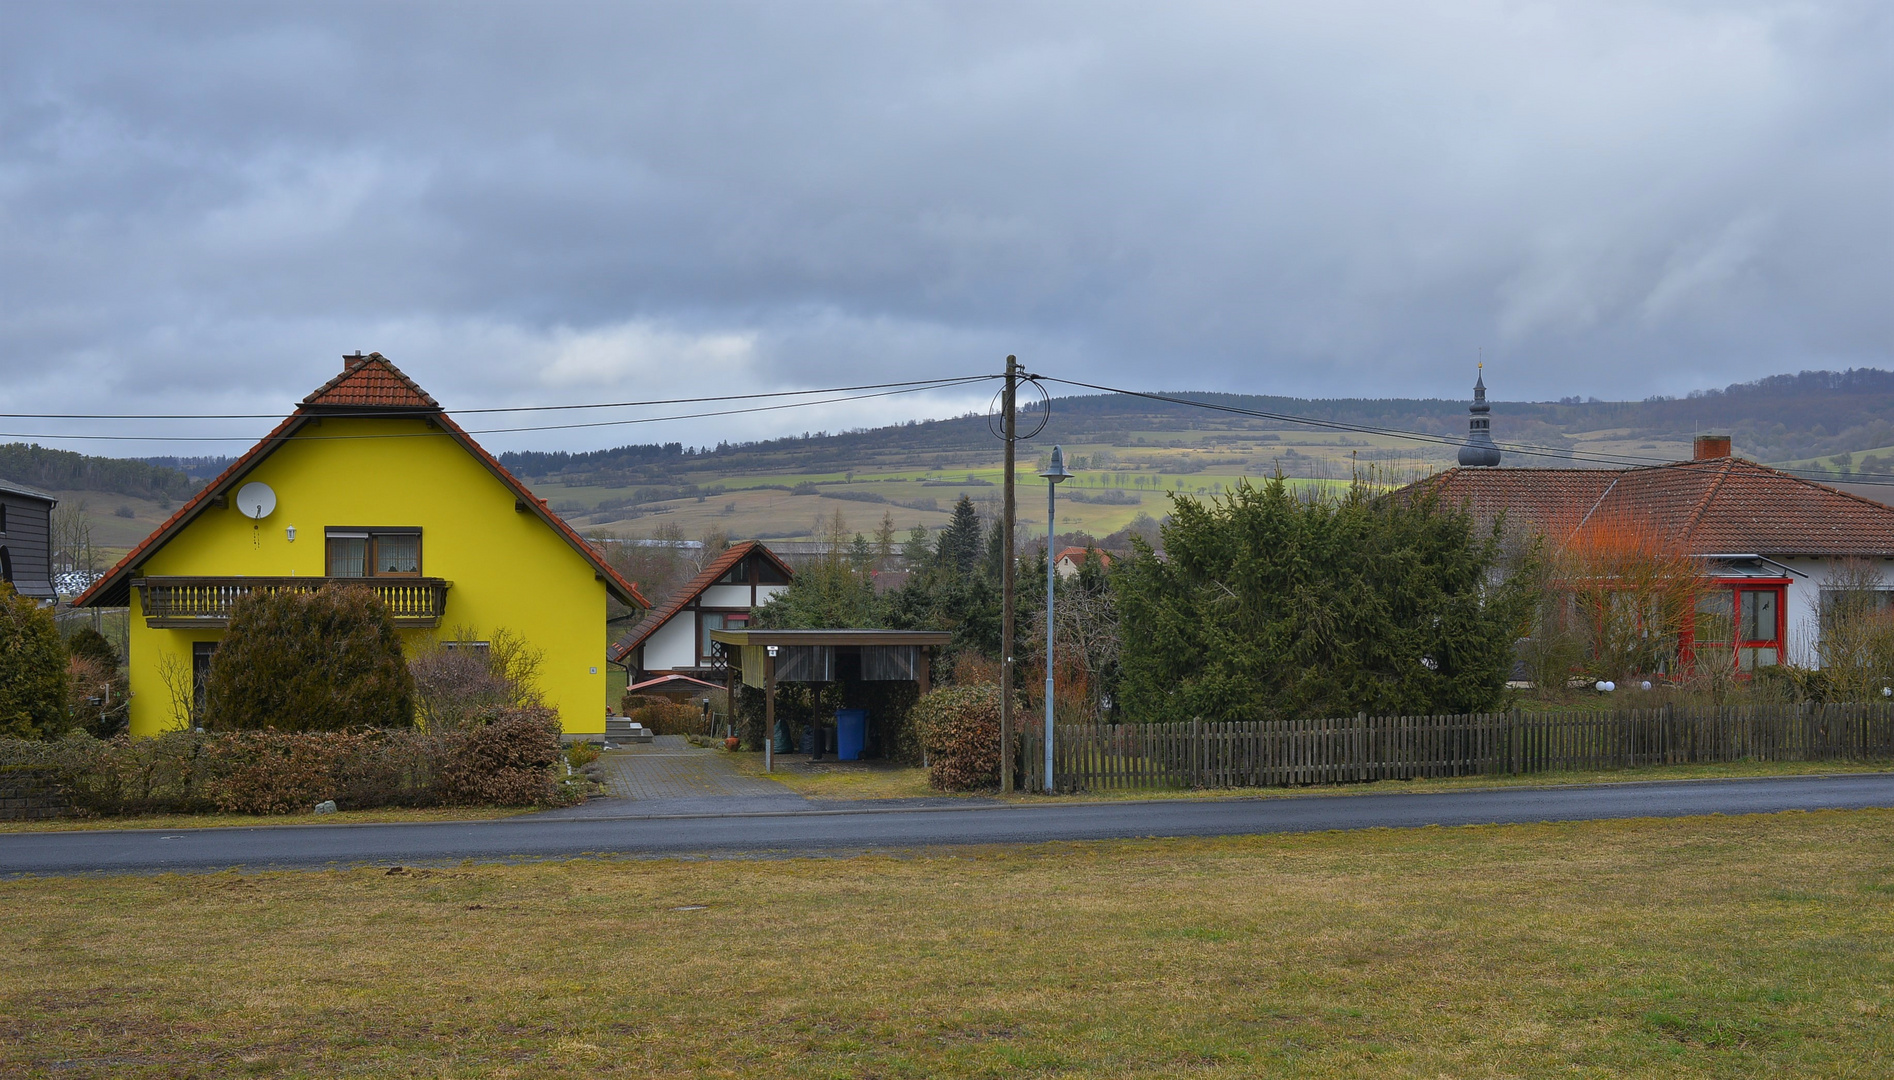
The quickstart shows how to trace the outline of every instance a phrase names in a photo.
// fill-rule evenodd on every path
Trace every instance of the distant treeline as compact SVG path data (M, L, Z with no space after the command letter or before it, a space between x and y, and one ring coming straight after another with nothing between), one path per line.
M1871 368L1781 375L1681 397L1617 403L1571 397L1555 402L1505 402L1505 386L1495 380L1493 433L1497 440L1545 447L1554 455L1528 459L1531 464L1558 464L1558 452L1573 447L1577 433L1622 427L1639 439L1678 441L1708 430L1732 434L1737 454L1761 461L1798 460L1894 446L1894 373ZM687 474L698 469L723 474L776 471L836 472L890 468L956 469L990 461L996 443L984 415L834 433L825 432L691 450L676 443L628 446L583 454L514 453L501 456L504 464L525 476L553 476L611 486L688 483ZM1145 445L1150 432L1213 430L1255 432L1311 430L1291 421L1247 417L1115 393L1053 398L1048 426L1023 451L1059 442ZM1251 411L1445 435L1465 433L1466 399L1317 399L1174 391L1169 396Z
M510 451L499 454L500 463L518 476L544 476L570 473L619 470L657 464L673 464L687 454L681 442L660 444L639 444L598 451L574 453L566 452Z
M137 459L152 465L182 471L194 479L201 480L211 479L221 474L231 463L234 459L226 456L205 456L193 457L160 456Z
M43 490L88 490L165 501L189 497L197 485L184 471L139 460L99 457L23 443L0 444L0 477Z

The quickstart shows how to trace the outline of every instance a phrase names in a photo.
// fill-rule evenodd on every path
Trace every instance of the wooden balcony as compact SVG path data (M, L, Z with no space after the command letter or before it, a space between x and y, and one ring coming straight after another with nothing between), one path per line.
M134 580L148 627L157 628L221 628L227 626L232 607L238 598L256 590L312 592L332 583L370 588L388 608L397 627L436 627L440 623L451 581L433 578L227 577L151 577Z

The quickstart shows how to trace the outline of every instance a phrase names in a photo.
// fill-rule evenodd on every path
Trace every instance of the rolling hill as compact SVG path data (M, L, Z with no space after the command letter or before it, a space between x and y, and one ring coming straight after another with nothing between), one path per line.
M916 524L936 529L963 492L989 510L997 503L1002 451L982 415L697 449L676 443L625 446L585 453L511 452L500 458L579 528L626 536L708 534L779 539L809 536L839 512L849 530L871 532L886 514L903 533ZM1449 465L1453 447L1118 395L1053 397L1044 430L1022 447L1022 462L1032 466L1058 442L1079 477L1061 488L1060 528L1101 536L1126 526L1139 514L1163 515L1171 493L1212 495L1245 478L1280 472L1307 484L1340 483L1358 471L1395 482ZM1686 456L1694 433L1730 433L1741 456L1826 473L1838 481L1894 478L1894 372L1859 369L1783 375L1680 397L1635 401L1493 402L1496 439L1546 448L1540 456L1510 456L1516 464L1584 464L1590 455L1666 461ZM160 522L169 509L227 463L221 458L110 459L16 444L0 447L0 476L52 491L73 506L83 499L104 547L121 550ZM1184 392L1168 395L1219 406L1372 427L1457 436L1465 432L1466 401L1441 399L1307 399ZM1032 479L1021 496L1022 522L1043 528L1041 487Z

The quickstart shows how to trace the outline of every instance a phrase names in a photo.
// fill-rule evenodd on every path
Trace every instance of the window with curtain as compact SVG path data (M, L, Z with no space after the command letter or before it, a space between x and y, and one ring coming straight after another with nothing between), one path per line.
M332 577L415 577L421 574L421 531L417 528L394 529L329 529L326 533L326 575Z

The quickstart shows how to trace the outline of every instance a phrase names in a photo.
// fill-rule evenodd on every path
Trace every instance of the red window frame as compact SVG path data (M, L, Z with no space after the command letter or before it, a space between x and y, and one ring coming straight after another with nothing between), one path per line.
M1786 663L1787 590L1792 580L1788 578L1731 577L1713 579L1710 591L1728 591L1731 595L1731 642L1704 642L1729 651L1731 663L1741 676L1751 674L1742 668L1741 659L1745 649L1770 648L1775 650L1777 664ZM1775 615L1774 636L1770 638L1742 638L1741 633L1743 622L1743 594L1750 591L1773 593L1775 598ZM1694 664L1696 655L1695 622L1696 611L1693 605L1687 615L1679 650L1685 665Z

